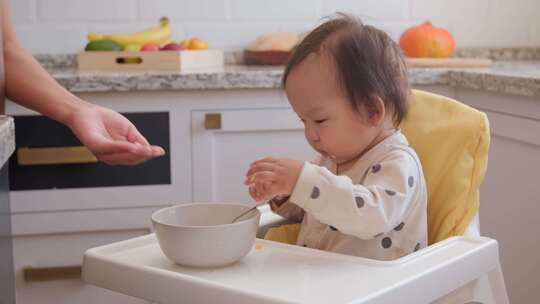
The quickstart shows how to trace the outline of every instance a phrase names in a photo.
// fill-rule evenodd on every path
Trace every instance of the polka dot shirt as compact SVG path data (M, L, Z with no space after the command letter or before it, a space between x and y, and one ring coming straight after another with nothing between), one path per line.
M321 157L314 163L305 163L296 186L288 201L273 211L283 216L301 220L301 228L297 243L302 246L382 260L396 259L427 246L427 201L426 186L419 159L401 132L397 131L367 152L347 171L340 175L336 175L336 163L328 157Z

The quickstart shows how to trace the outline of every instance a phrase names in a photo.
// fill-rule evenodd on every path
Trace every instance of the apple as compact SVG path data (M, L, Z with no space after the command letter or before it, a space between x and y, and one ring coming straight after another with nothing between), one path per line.
M159 51L160 49L160 45L156 43L147 43L142 46L141 51Z
M182 46L176 43L169 43L159 49L162 51L177 51L182 50Z

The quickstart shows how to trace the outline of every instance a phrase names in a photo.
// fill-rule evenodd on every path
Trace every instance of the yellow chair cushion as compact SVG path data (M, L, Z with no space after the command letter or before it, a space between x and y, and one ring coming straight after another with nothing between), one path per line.
M490 139L488 119L485 114L450 98L418 90L413 90L409 114L400 127L421 160L427 185L428 197L428 241L432 244L452 236L462 235L479 209L479 188L486 172ZM294 244L299 231L299 224L290 224L285 227L270 228L264 239L279 241Z
M300 224L287 224L277 227L269 228L264 237L264 239L279 242L290 244L296 244L297 237L300 229Z
M490 140L489 125L487 117L484 113L452 99L442 96L418 90L413 90L413 96L408 116L401 126L403 132L421 160L428 190L428 242L432 244L452 236L462 235L479 209L479 187L486 173Z

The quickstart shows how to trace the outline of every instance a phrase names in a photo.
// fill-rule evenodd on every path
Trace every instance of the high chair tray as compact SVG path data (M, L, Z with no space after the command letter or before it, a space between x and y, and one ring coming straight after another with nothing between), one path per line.
M344 255L257 239L250 253L237 263L226 267L206 269L184 267L173 263L163 255L154 234L144 236L91 249L85 253L83 267L83 281L125 294L160 303L311 303L426 303L431 302L498 267L498 250L496 240L482 237L475 238L457 237L449 239L405 257L394 261L379 261Z

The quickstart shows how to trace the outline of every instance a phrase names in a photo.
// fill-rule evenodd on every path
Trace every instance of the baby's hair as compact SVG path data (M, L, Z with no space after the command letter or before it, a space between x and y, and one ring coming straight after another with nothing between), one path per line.
M341 13L336 17L331 19L320 25L308 34L295 48L286 66L282 80L283 87L285 85L290 71L312 53L316 53L324 48L330 55L335 63L337 76L337 80L344 92L355 108L363 104L371 115L377 112L376 97L381 98L387 108L391 108L393 115L393 121L396 126L406 117L408 110L408 99L410 90L406 67L402 53L398 45L383 31L372 26L363 24L359 19Z

